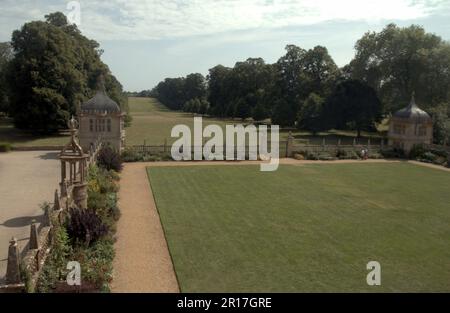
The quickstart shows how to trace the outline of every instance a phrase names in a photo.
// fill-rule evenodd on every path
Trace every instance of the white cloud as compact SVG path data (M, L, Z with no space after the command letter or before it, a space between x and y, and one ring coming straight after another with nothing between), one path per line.
M205 35L231 31L262 28L267 29L290 26L312 25L327 21L338 20L378 22L384 20L411 20L427 16L439 8L442 1L419 0L298 0L153 0L115 0L103 1L81 0L81 30L87 35L98 40L171 38L198 35ZM42 19L44 14L57 10L65 12L67 1L20 1L0 0L1 35L12 30L11 25L16 28L25 22L34 19Z

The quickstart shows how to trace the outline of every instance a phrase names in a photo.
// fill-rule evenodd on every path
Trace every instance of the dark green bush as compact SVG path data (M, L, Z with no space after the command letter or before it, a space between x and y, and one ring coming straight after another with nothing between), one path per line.
M420 160L424 162L434 163L434 162L437 158L437 157L434 153L430 152L426 152L421 156Z
M109 228L107 224L97 215L96 210L91 208L85 209L71 208L69 210L69 214L67 222L67 232L70 238L74 244L79 243L84 243L88 245L93 244L101 238L108 234Z
M382 154L384 158L405 158L405 153L403 149L399 148L389 148L381 151L381 155Z
M370 152L368 156L369 159L382 159L383 157L384 156L380 153L376 152Z
M9 152L11 149L11 145L8 143L4 143L0 142L0 152Z
M143 153L141 152L137 152L132 149L126 149L122 154L122 158L124 162L147 162L168 161L173 160L170 154L168 153L153 153L147 152Z
M336 160L336 157L333 156L327 153L320 153L318 156L318 160L327 161Z
M137 162L142 161L143 157L142 153L139 153L131 149L125 149L122 153L122 158L124 162Z
M107 146L103 146L100 150L97 157L97 162L98 166L109 171L109 170L113 170L119 172L122 170L122 160L119 152L117 151L112 147L108 145Z
M357 153L353 150L350 150L338 149L336 153L336 157L339 159L358 159L359 157Z
M427 151L426 150L423 145L414 145L412 149L410 150L409 157L411 159L417 159L422 158L423 154Z

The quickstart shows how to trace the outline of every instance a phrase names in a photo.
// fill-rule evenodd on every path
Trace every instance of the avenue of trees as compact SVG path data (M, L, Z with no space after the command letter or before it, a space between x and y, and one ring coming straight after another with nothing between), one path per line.
M121 105L123 110L128 111L127 99L124 95L121 84L110 72L106 64L101 61L100 57L102 53L98 43L83 36L76 26L68 23L66 16L59 11L45 16L45 21L35 21L24 24L20 29L13 32L11 42L0 44L0 111L12 117L16 127L42 133L48 133L67 128L66 123L71 114L75 114L77 105L81 102L86 100L94 94L98 78L101 73L105 80L105 87L110 97Z
M447 124L450 102L450 45L434 34L426 33L423 28L415 25L404 28L389 23L381 32L367 32L355 45L355 57L350 63L342 68L337 66L325 47L319 46L306 50L294 45L288 45L284 54L275 64L267 64L262 58L250 58L242 62L237 62L232 68L218 65L210 69L207 78L198 73L179 78L167 78L150 91L142 91L138 96L154 96L171 109L210 115L218 117L239 118L259 121L270 118L272 123L287 127L296 127L314 132L332 129L346 129L358 131L373 130L383 117L407 105L414 90L420 106L432 114L435 121L435 138L440 142L448 133Z

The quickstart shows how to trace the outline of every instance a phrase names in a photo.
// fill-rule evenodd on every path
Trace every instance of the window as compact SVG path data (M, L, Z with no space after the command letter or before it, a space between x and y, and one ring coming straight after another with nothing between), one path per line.
M91 119L89 121L89 128L90 132L93 132L94 130L94 121L95 120Z
M397 134L404 135L406 131L406 127L403 125L395 124L394 127L394 133Z
M419 125L418 132L418 136L425 136L427 135L427 131L426 126L422 125L420 127Z
M107 119L107 131L110 132L111 132L111 119Z

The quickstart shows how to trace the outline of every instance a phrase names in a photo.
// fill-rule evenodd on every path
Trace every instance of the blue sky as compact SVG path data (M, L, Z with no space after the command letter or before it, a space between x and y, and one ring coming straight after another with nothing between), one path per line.
M126 89L132 91L152 88L158 82L166 77L178 77L193 72L199 72L206 75L209 68L218 64L230 66L249 57L262 57L268 62L273 63L282 55L287 44L295 44L304 48L310 48L316 45L326 46L337 64L341 66L349 62L354 54L354 43L367 31L378 31L391 21L404 27L414 23L424 26L427 31L435 33L446 40L450 40L450 0L430 0L297 0L140 0L75 1L37 0L0 0L0 41L9 41L12 31L28 21L42 19L45 14L56 11L63 11L76 23L85 35L98 41L105 51L102 58Z

